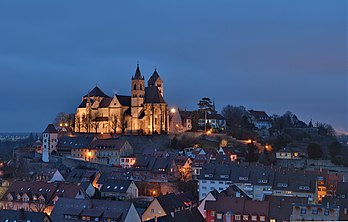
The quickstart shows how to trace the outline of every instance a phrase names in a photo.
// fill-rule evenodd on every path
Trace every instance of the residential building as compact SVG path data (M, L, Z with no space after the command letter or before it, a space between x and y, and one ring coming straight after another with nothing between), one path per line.
M141 219L134 206L132 203L125 201L118 201L104 200L90 199L86 200L78 199L64 198L60 198L52 212L50 216L54 222L55 221L65 222L72 221L101 221L134 222L140 222Z
M135 163L131 169L133 177L135 181L158 182L164 182L177 181L179 177L179 173L177 167L173 158L160 158L162 157L157 158L153 156L140 156L137 158Z
M339 219L340 208L339 206L331 205L325 206L321 205L303 204L298 204L298 203L293 205L293 208L292 213L290 219L292 221L304 221L302 220L309 221L338 221Z
M58 181L62 181L66 180L64 178L58 169L46 168L35 174L33 178L35 182L36 181L42 181L50 183Z
M95 188L96 186L98 181L101 175L101 174L98 170L84 169L79 169L75 168L70 172L66 178L66 182L67 181L71 183L78 184L78 185L82 183L83 182L90 182Z
M49 216L45 213L41 212L34 212L24 211L24 209L19 209L21 210L0 210L0 221L9 222L17 222L15 221L22 222L52 222L52 221Z
M148 207L144 212L142 216L142 221L146 221L150 220L154 218L158 218L168 216L174 217L177 212L189 209L191 208L193 204L192 200L188 199L188 198L181 194L177 194L171 193L170 194L158 196L152 201Z
M308 198L302 197L295 197L279 196L275 196L270 195L266 196L265 200L269 202L269 221L272 222L277 222L290 221L290 219L293 209L293 205L298 203L303 204L309 203L308 202Z
M120 166L123 168L127 168L125 169L132 168L136 161L136 158L133 156L124 156L120 158Z
M259 201L251 200L247 198L243 197L232 197L222 196L215 200L210 200L206 201L205 207L206 213L206 222L217 221L231 222L234 221L268 221L269 215L269 201Z
M186 181L191 180L192 180L192 159L186 156L176 156L175 158L175 162L177 166L180 176L180 178Z
M109 139L99 139L92 142L91 147L85 148L76 148L72 149L71 157L95 163L110 165L120 165L120 157L129 157L133 155L133 149L129 142L125 140L117 138L113 138Z
M139 192L138 188L134 182L130 180L115 180L111 179L104 182L100 190L101 194L101 197L106 198L111 198L119 200L131 199L139 197L138 196Z
M0 201L0 209L5 209L16 210L23 209L27 211L40 212L45 212L49 214L57 201L62 197L66 197L78 199L85 199L86 195L83 189L79 186L62 182L60 183L33 182L26 181L14 181L3 196Z
M119 133L124 132L132 134L152 134L168 132L168 128L169 116L167 104L163 98L164 92L163 82L156 69L148 81L148 87L145 86L145 78L141 74L139 64L131 80L131 96L119 95L115 95L111 97L107 95L97 86L82 98L82 103L77 107L76 115L75 132L88 132ZM86 125L86 118L88 120Z
M268 129L272 127L272 123L271 119L267 114L267 113L263 111L250 110L247 112L249 112L251 116L252 122L255 126L256 128L261 129Z
M207 115L206 116L204 112L200 113L198 121L198 125L202 128L204 128L205 124L209 124L212 128L217 130L222 131L226 129L226 120L221 114L213 113L207 113Z

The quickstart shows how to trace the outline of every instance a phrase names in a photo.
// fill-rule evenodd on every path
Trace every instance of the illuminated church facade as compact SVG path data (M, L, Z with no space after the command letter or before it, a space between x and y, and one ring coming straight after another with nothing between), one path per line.
M77 109L75 119L75 132L108 133L142 134L146 135L168 133L169 118L168 107L163 97L163 82L159 75L155 69L152 75L147 82L147 86L145 86L145 80L140 71L138 64L135 73L131 79L131 96L119 95L115 95L111 97L107 95L97 86L82 98L82 102Z

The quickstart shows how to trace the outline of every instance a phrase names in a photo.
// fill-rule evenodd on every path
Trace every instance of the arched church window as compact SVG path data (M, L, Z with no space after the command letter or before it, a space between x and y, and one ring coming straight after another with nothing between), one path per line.
M144 89L143 88L141 84L140 86L140 90Z
M136 90L137 88L136 84L134 84L133 90Z

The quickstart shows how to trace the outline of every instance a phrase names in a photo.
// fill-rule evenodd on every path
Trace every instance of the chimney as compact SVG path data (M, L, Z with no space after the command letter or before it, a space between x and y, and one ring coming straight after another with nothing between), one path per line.
M25 221L24 210L22 207L19 211L19 221Z

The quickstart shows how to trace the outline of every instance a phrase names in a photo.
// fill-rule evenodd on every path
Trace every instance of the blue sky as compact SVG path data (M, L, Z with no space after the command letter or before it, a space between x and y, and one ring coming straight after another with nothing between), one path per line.
M59 111L74 112L84 94L97 84L108 94L130 94L130 79L139 60L142 73L148 78L156 67L164 82L165 99L170 105L190 109L196 108L197 101L202 97L214 98L219 110L226 105L243 105L251 109L264 110L269 114L282 114L289 110L297 114L299 118L307 122L312 118L314 122L326 122L332 124L337 130L348 131L347 54L347 1L296 0L288 1L273 0L207 1L78 1L13 1L0 2L0 91L2 98L0 113L0 132L19 132L42 131Z

